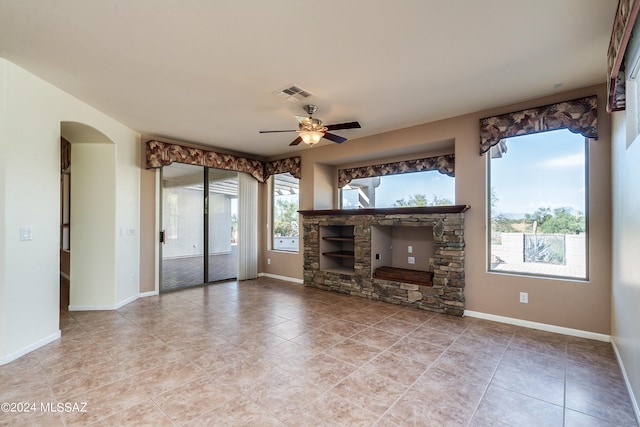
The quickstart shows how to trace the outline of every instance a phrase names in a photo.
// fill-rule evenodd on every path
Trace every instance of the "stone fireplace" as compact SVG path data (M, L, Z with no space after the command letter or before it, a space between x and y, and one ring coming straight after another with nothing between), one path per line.
M409 208L341 210L319 210L299 211L303 216L304 250L304 285L396 304L409 305L435 312L461 316L464 312L464 213L469 207L465 205Z

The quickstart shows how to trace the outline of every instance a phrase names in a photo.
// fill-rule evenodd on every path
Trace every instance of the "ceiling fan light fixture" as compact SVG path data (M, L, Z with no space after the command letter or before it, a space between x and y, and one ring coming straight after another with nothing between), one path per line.
M302 141L310 146L312 146L316 144L321 140L324 135L324 132L311 130L312 131L300 131L299 134L300 138L301 136Z

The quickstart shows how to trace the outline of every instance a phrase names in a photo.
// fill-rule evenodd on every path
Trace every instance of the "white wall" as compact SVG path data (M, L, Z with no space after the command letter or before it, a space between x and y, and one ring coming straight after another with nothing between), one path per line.
M141 169L140 135L118 123L117 130L109 134L116 143L115 175L116 203L115 208L117 233L116 244L116 286L115 303L118 307L136 298L140 291L139 269L140 257L140 175Z
M6 259L5 256L5 241L7 237L6 233L0 234L0 360L5 353L6 317L3 313L7 313L6 300L4 295L5 285ZM7 101L6 86L6 65L4 61L0 61L0 152L5 153L8 138L7 125L7 114L6 105ZM6 155L0 156L0 231L6 230L5 223L5 171Z
M116 252L115 248L116 236L113 232L115 228L115 200L116 196L114 176L115 172L115 144L73 142L72 146L71 159L71 259L70 282L70 309L88 310L94 308L107 309L114 306L116 290L114 286L116 272L114 268Z
M613 269L612 280L612 339L619 353L633 394L637 412L640 405L640 263L640 194L639 190L640 178L640 137L638 137L627 146L625 112L613 113L613 154L612 158L613 204Z
M60 139L62 122L80 122L97 129L115 143L116 153L117 194L112 211L116 214L117 221L127 222L137 231L139 220L139 171L133 171L138 162L139 135L105 115L8 61L0 58L0 78L2 110L2 164L0 184L0 223L2 266L0 274L0 301L2 308L0 315L0 364L5 363L59 336L58 322L59 310L59 221ZM137 274L139 263L137 232L134 238L119 241L115 250L122 250L126 257L114 265L116 280L132 271ZM137 288L128 281L124 284L112 283L108 286L118 289L117 300L111 300L112 305L137 295ZM33 235L32 241L19 241L20 227L31 227ZM112 229L111 236L115 236L116 230Z

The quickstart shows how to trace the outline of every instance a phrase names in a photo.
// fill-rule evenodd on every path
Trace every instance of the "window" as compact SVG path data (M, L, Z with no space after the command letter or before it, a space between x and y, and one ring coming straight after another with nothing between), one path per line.
M272 220L272 249L283 251L297 252L299 245L299 216L298 212L299 206L299 180L289 173L273 174Z
M588 186L587 171L588 158L587 138L564 129L546 132L508 138L492 148L489 156L489 270L539 276L548 276L579 279L587 279L588 218L587 203Z
M408 207L450 205L455 204L455 178L441 173L435 170L353 179L341 189L341 209L376 208Z
M631 35L625 56L626 60L625 71L625 95L624 100L627 112L626 114L627 122L627 147L630 146L640 133L640 89L639 85L640 73L640 36L634 32Z

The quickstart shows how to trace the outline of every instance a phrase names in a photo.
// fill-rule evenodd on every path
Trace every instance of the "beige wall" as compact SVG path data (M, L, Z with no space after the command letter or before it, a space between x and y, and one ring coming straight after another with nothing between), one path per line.
M605 112L606 96L604 84L530 101L350 141L343 144L331 144L297 152L302 158L300 209L314 209L330 201L333 207L337 207L337 168L365 163L374 164L404 157L413 158L450 152L452 140L456 158L456 203L471 205L466 215L466 288L467 310L502 316L604 334L610 334L611 250L610 116ZM594 94L599 97L599 140L590 143L590 179L589 191L590 213L590 277L589 281L545 279L486 272L486 157L479 156L478 119L490 115L504 113ZM302 280L303 255L273 252L261 245L261 258L271 258L271 265L262 262L263 272ZM325 171L328 166L334 168L332 192L328 190L325 180L316 188L318 165ZM529 303L522 305L519 301L519 292L529 292ZM262 231L266 229L266 209L263 215ZM269 197L264 186L261 196Z
M140 256L140 293L154 292L156 289L156 276L158 256L156 248L159 237L156 221L156 174L159 172L155 169L147 170L142 168L140 172L140 213L141 217L140 224L140 243L141 247ZM144 144L141 144L142 150L144 150Z
M392 262L391 266L401 268L420 270L427 271L432 271L430 267L430 259L434 257L433 227L393 227L392 244L393 248L392 253ZM408 257L415 257L415 264L408 264ZM412 253L407 252L410 245L412 248Z

